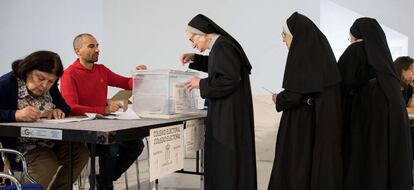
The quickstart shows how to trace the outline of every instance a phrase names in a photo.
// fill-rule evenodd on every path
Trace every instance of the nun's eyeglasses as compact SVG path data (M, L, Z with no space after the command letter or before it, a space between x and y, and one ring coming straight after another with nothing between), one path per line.
M283 32L281 32L282 39L283 38L287 37L285 36L287 35Z
M193 39L196 34L192 34L190 38L189 39L190 42L194 43Z

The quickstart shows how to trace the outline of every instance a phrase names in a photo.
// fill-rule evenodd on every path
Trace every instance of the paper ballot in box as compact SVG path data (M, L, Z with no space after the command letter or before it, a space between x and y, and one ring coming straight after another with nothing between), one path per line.
M133 72L133 109L140 117L161 118L171 118L189 115L197 113L197 109L198 93L195 93L195 90L189 91L184 87L185 82L192 78L194 76L198 76L198 73L194 72L170 70L141 70Z

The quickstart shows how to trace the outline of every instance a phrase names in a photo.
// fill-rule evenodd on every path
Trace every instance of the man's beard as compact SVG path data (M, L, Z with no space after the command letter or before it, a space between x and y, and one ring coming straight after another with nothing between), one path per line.
M95 59L95 57L90 57L88 60L87 58L87 62L92 63L94 63L98 61L98 55Z

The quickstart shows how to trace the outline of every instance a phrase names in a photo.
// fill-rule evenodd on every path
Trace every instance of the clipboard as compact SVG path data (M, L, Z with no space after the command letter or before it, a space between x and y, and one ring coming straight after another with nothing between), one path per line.
M123 107L123 110L124 112L128 109L129 99L132 95L132 91L128 90L121 90L119 91L113 96L112 97L110 100L112 101L116 101L122 103Z
M128 90L122 90L118 91L115 95L114 94L110 100L117 101L128 100L132 95L132 91Z

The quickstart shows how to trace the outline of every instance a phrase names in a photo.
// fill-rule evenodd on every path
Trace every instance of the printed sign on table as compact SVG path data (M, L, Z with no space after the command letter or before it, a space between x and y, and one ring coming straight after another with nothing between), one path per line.
M195 119L197 120L192 120L186 121L186 127L184 135L185 143L185 148L186 152L196 151L202 149L204 145L204 119Z
M34 128L22 127L21 130L21 137L39 138L43 139L62 140L62 130L58 129L48 129Z
M149 146L150 174L150 181L160 178L168 174L172 173L176 171L184 168L184 151L183 124L179 124L181 125L177 125L154 129L150 130Z

